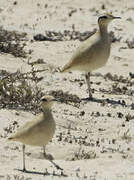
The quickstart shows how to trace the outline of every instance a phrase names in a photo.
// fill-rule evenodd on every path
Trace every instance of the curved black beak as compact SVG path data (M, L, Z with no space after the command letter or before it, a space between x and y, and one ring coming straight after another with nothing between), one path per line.
M54 98L53 101L61 102L60 99L56 98Z
M121 17L116 17L115 15L114 19L121 19Z

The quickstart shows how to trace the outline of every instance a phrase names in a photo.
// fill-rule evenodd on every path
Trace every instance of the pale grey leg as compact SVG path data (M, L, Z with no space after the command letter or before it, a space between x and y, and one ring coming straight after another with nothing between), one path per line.
M44 158L47 158L47 155L45 150L45 146L43 146L43 152Z
M45 150L45 146L43 146L43 150L44 158L48 160L58 169L62 170L64 170L60 167L54 162L53 161L50 157L49 159L49 155L46 154Z
M91 84L90 81L90 72L89 72L85 74L86 82L88 87L89 99L92 99Z
M27 171L26 170L25 165L25 145L23 143L22 147L23 153L23 172Z

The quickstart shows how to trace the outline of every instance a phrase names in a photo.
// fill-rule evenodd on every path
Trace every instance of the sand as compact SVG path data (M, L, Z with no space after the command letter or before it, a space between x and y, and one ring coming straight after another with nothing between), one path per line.
M76 48L81 43L79 40L47 41L33 41L33 36L39 34L43 34L47 31L53 31L62 33L66 30L73 31L72 27L77 31L81 32L92 31L97 27L97 17L104 12L111 12L116 16L121 16L122 20L117 20L111 23L108 30L113 32L116 40L112 45L111 54L106 66L93 72L91 77L92 85L94 91L93 95L96 101L90 102L83 99L77 107L73 104L57 103L53 106L53 115L56 121L57 129L53 141L48 144L46 151L54 157L55 162L64 169L63 174L52 166L47 160L43 159L42 150L40 147L36 147L26 146L26 163L27 173L21 172L22 166L22 149L21 144L13 142L8 142L7 138L10 134L5 129L11 127L16 122L15 130L34 116L33 112L16 109L12 109L4 108L0 109L0 179L5 179L44 180L42 179L53 180L63 179L72 180L82 179L95 180L134 180L134 116L133 99L134 91L133 84L134 80L130 77L129 72L133 73L134 65L133 61L134 53L132 45L134 44L134 24L133 17L134 13L133 4L133 0L124 1L96 0L98 1L78 0L59 0L55 1L49 0L44 1L38 0L22 0L18 1L0 0L0 25L5 29L10 31L14 30L22 33L27 32L27 39L25 49L27 51L32 50L32 53L26 58L14 57L12 54L0 53L0 70L5 70L12 73L20 70L22 73L31 71L32 67L28 63L29 58L31 63L39 59L43 59L44 64L37 64L33 66L37 70L42 70L49 66L56 67L61 67L67 62ZM52 90L61 90L78 96L80 99L88 97L87 88L84 77L84 74L77 72L61 74L57 72L51 73L49 69L37 74L43 78L37 85L43 89L44 95ZM46 169L50 173L44 177ZM111 76L106 75L109 72ZM123 76L124 82L120 76Z

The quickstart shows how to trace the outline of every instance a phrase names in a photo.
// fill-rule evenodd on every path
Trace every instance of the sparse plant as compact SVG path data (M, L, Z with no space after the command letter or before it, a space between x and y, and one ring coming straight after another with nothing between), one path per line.
M23 42L21 42L27 39L25 39L26 37L26 33L21 33L14 31L8 31L4 29L2 28L4 27L0 27L0 53L7 53L11 54L16 57L21 57L25 58L27 55L27 54L24 49L24 48L26 44Z
M128 129L123 133L122 137L121 135L122 140L126 140L131 141L132 137L131 139L130 130Z
M79 107L80 102L81 102L80 98L76 95L70 94L67 92L63 92L62 90L58 90L56 91L50 91L49 94L55 97L60 99L60 101L65 103L68 104L72 104L77 107Z
M78 151L79 152L75 152L74 155L71 160L75 161L76 160L88 159L92 159L96 158L96 153L92 151L88 151L83 149L81 145Z
M38 112L39 110L38 103L43 94L41 89L37 86L37 76L32 76L33 73L29 74L30 73L24 73L24 74L19 71L18 71L14 73L10 73L2 70L0 73L1 77L0 82L0 107L3 108L17 108L26 110L31 110L35 112Z

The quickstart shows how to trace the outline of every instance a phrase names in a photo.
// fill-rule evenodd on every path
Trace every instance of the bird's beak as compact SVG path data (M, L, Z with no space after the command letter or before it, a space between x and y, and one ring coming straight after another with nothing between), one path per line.
M113 19L121 19L121 17L118 17L114 16Z
M53 101L61 102L60 99L56 98L58 99L54 98Z

